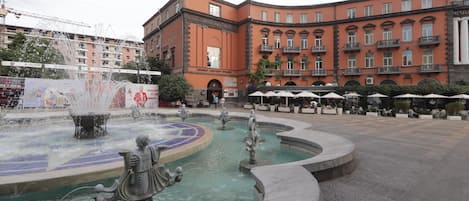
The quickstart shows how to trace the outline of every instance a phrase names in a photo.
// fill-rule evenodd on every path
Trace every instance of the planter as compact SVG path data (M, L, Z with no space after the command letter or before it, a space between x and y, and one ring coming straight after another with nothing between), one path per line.
M321 112L321 114L332 114L336 115L337 113L337 109L330 109L322 107Z
M246 104L242 107L245 109L253 109L253 105L251 104Z
M269 111L270 110L269 106L265 105L259 105L257 109L261 111Z
M396 118L408 118L408 114L404 114L398 113L397 115L396 113Z
M447 116L447 120L462 120L462 117L460 116Z
M301 107L297 106L294 106L294 113L299 113L299 108Z
M336 114L338 115L342 115L343 113L343 108L335 108L337 109Z
M285 112L289 113L290 111L290 107L278 107L278 111L281 112Z
M301 113L314 114L315 113L315 109L311 108L302 108Z
M378 112L366 112L366 116L370 116L377 117L378 116Z
M273 112L275 112L276 108L276 105L270 105L269 108L270 106L270 111Z
M424 115L420 114L419 117L419 119L424 119L429 120L433 119L433 116L431 115Z
M254 104L254 109L257 110L258 110L259 104Z

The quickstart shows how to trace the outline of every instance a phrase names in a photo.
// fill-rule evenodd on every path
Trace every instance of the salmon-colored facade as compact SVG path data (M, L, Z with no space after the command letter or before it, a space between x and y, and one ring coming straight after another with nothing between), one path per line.
M465 12L466 7L459 1L415 0L357 0L317 5L293 6L281 6L249 1L237 5L221 0L171 0L144 24L145 35L144 40L147 55L165 59L173 68L173 72L183 74L193 86L195 90L190 99L197 101L211 100L212 94L234 99L244 95L249 81L247 74L256 72L261 60L267 59L272 65L267 67L266 81L273 86L293 85L303 87L315 85L378 85L383 84L416 85L423 83L436 82L442 84L452 83L462 79L459 72L463 72L466 65L455 65L459 48L453 46L453 40L459 38L459 24L453 22L453 18L469 16L469 12ZM467 53L465 47L457 42L462 52Z

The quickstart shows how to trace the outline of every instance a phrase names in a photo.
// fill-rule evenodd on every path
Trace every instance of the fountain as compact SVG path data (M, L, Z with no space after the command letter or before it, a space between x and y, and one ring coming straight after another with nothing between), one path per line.
M244 138L246 147L245 148L249 153L249 159L242 160L239 165L239 170L248 172L253 168L257 166L266 165L272 164L272 162L265 160L257 160L256 157L256 152L258 144L260 144L261 140L261 138L257 131L256 124L256 119L254 110L251 110L250 113L248 123L248 135L245 139Z
M188 116L188 112L186 108L186 105L185 104L181 104L181 105L178 110L178 114L182 121L184 122Z
M226 124L228 122L232 119L231 118L228 113L228 112L224 106L222 106L222 108L221 112L219 116L219 120L221 120L222 126L222 127L218 129L223 130L228 130L232 129L231 127L227 127Z

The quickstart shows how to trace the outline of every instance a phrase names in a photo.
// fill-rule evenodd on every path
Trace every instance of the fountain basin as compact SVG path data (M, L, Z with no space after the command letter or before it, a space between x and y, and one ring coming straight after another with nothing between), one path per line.
M74 137L78 139L83 138L95 138L101 136L107 135L107 121L108 121L110 117L110 113L102 113L98 114L92 113L88 113L86 114L71 114L75 127L75 130Z

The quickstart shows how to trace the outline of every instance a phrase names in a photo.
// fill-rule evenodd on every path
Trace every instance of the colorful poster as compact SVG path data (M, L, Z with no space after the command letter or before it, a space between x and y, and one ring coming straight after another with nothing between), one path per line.
M135 106L143 108L157 108L158 106L158 85L142 84L128 84L126 85L125 104L126 108L130 108L131 106Z
M85 80L53 80L45 79L25 78L25 86L23 100L23 108L64 108L70 106L70 97L73 97L74 94L83 94L85 90Z

